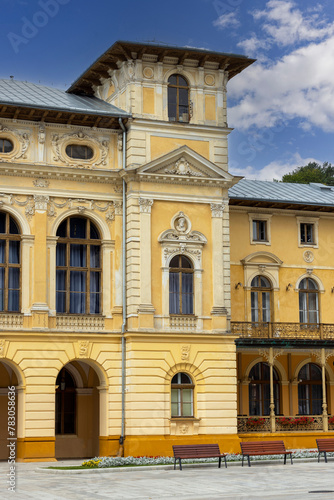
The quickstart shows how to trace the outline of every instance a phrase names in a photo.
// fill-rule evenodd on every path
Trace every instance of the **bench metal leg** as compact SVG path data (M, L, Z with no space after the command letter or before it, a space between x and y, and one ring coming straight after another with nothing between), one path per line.
M242 468L244 464L244 462L243 464L244 460L244 455L242 455Z
M319 452L318 455L318 464L320 461L320 456L321 452Z
M221 468L221 457L219 457L218 468Z
M182 469L181 458L179 458L179 465L181 471Z
M327 455L326 451L324 451L325 463L327 463Z
M248 457L248 466L251 467L250 458L249 454Z
M227 467L227 465L226 456L224 456L225 466L226 469Z
M286 465L286 454L284 454L284 465Z

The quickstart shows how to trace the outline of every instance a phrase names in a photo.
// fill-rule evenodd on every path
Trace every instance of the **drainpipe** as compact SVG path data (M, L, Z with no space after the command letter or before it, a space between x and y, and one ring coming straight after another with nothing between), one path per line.
M121 434L119 440L119 449L117 455L120 456L124 456L125 423L125 396L126 374L126 350L125 335L127 311L126 306L126 182L123 176L123 204L122 233L122 310L123 320L121 330L122 337L121 338L121 380L122 392L121 415ZM125 127L121 118L118 120L123 132L122 159L122 166L124 171L126 171L126 144L127 132Z

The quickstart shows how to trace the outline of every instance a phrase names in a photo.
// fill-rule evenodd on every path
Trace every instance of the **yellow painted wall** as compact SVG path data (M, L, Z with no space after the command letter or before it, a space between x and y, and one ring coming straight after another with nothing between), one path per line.
M216 97L213 95L205 95L205 119L211 121L217 120L216 119Z
M209 159L209 141L189 140L174 138L159 137L152 135L150 140L151 142L151 158L152 160L178 148L184 145L186 145L192 149L206 158Z
M155 112L155 101L154 103L155 96L155 92L154 88L143 87L143 113L145 114L149 114L153 115Z

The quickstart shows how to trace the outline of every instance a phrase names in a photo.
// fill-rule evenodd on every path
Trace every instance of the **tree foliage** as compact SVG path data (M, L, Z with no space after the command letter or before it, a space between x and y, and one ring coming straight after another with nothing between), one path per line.
M291 183L321 183L327 185L334 185L334 166L331 165L331 163L325 162L321 165L315 162L310 162L305 166L301 166L289 173L284 175L282 178L282 182Z

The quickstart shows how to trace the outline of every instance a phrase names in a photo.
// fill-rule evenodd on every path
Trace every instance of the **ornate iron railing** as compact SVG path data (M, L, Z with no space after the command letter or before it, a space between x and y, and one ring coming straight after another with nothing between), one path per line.
M286 416L284 417L280 416L275 418L275 425L276 431L281 432L307 431L323 431L323 415L311 415L309 416Z
M242 416L238 416L237 421L237 429L238 433L261 432L271 432L270 420L270 416L260 417L254 417L250 416L248 417Z
M295 323L272 323L250 322L231 322L231 332L236 335L245 338L249 337L254 338L279 338L284 339L288 338L313 339L334 339L334 324L325 324L321 323L317 324Z
M275 431L280 432L323 431L323 415L312 415L308 416L275 416ZM271 433L271 422L269 416L238 416L237 421L237 425L238 433L258 433L267 432ZM334 429L334 423L329 425L329 430Z

